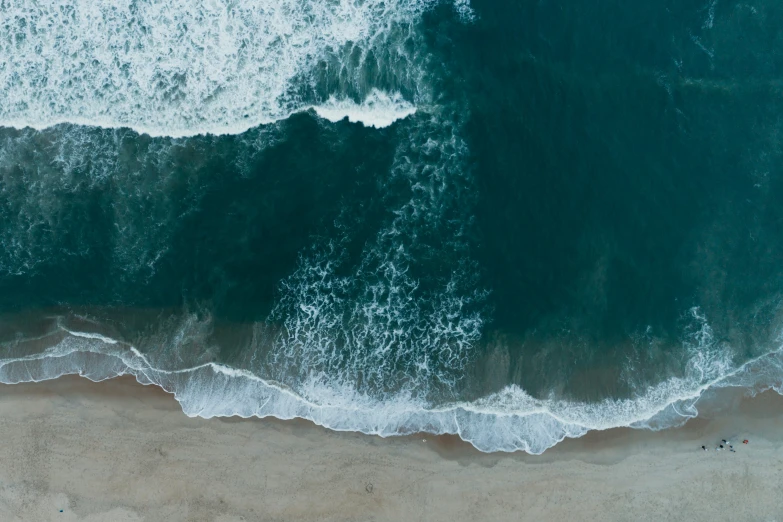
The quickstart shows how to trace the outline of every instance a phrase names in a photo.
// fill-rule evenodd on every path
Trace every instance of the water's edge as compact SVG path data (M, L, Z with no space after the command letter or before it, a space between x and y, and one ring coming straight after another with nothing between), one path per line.
M174 369L154 368L144 355L131 346L97 333L63 330L67 334L57 345L40 354L0 360L0 383L13 384L47 381L67 375L77 375L96 382L130 374L142 385L155 385L174 395L186 416L207 418L218 417L272 417L283 420L300 418L334 431L351 431L384 437L428 433L435 435L455 435L485 453L522 451L532 454L540 454L567 438L579 438L592 431L624 427L657 430L678 426L699 415L697 403L715 389L730 387L741 388L751 395L767 390L781 391L780 373L769 370L783 367L783 348L764 354L719 377L696 386L672 380L647 390L646 394L633 400L605 400L595 404L539 400L512 386L474 402L442 405L434 408L405 396L397 396L382 403L356 394L338 397L333 390L324 390L324 401L300 396L281 384L266 380L248 371L212 362L188 368Z

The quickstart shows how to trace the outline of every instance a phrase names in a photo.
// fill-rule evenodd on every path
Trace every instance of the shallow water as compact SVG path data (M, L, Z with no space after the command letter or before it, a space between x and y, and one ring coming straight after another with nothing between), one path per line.
M187 415L305 417L330 428L391 435L422 431L457 434L481 450L542 452L562 439L616 426L661 429L698 415L695 401L710 387L780 388L780 263L783 259L780 110L783 8L772 2L463 2L208 2L180 0L164 11L149 3L0 3L0 332L3 382L24 382L77 372L96 380L127 373L175 392Z

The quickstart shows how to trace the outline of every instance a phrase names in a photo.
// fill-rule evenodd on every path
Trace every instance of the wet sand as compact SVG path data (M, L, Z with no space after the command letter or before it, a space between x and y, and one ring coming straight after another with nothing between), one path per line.
M126 377L95 384L83 378L69 377L43 383L0 387L0 521L231 521L536 520L783 520L783 398L769 391L749 400L728 389L711 401L722 406L718 412L705 407L702 416L677 429L656 432L615 429L564 442L540 456L517 454L482 454L455 437L412 436L387 439L325 430L304 421L187 418L171 395ZM730 438L737 452L717 452L712 449L723 438Z

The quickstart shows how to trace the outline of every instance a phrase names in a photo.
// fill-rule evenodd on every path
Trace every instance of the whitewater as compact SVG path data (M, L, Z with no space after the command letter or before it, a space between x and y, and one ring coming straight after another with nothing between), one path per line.
M672 378L648 389L642 396L624 400L606 400L595 403L535 399L515 385L473 402L431 405L403 393L379 400L345 386L338 386L314 379L304 385L300 395L281 383L262 378L250 371L215 363L208 363L186 368L156 368L146 356L130 345L99 333L70 330L62 325L35 342L50 338L56 342L40 354L7 358L0 361L0 382L7 384L45 381L67 375L79 375L95 382L130 374L141 384L158 386L175 396L187 416L207 418L231 416L286 419L301 418L335 431L353 431L384 437L424 433L457 435L482 452L517 451L539 454L566 438L581 437L589 431L625 427L657 430L677 426L698 415L697 402L711 390L726 387L741 387L754 394L767 389L783 392L779 376L783 367L783 346L734 367L719 356L709 354L706 345L693 355L686 378Z
M188 0L118 4L112 1L9 2L0 12L0 89L4 99L0 106L0 126L40 129L63 123L115 128L126 127L151 136L181 137L202 134L237 134L257 126L285 119L294 113L311 109L331 120L347 117L381 127L412 113L414 100L405 100L396 89L380 90L352 66L351 54L360 53L362 62L377 45L392 48L391 60L409 61L403 50L393 49L409 37L406 28L438 1L432 0L311 2L302 0L243 2ZM338 93L320 85L318 63L347 83ZM407 64L401 74L417 75L415 64ZM375 52L369 60L384 61L382 53Z

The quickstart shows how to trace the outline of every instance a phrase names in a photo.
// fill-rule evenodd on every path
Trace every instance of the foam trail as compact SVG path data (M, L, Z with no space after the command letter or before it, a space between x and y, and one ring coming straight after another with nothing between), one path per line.
M398 128L400 140L390 171L380 183L398 189L403 196L388 202L387 216L353 259L347 254L345 244L350 241L349 228L337 223L328 240L318 241L301 255L295 271L281 281L279 296L267 322L283 327L269 355L269 365L286 374L286 382L304 383L320 373L327 381L311 396L320 398L327 387L341 386L344 390L358 385L360 391L377 397L389 390L406 390L413 395L450 394L472 360L485 322L484 305L487 294L477 282L477 264L472 261L463 229L470 220L474 193L467 160L467 147L455 123L429 115L416 115L403 127ZM430 269L440 276L424 285L412 268L420 257L437 251L440 265Z
M63 328L64 331L75 337L79 337L89 339L95 339L107 344L116 344L119 342L109 337L94 333L74 331Z

